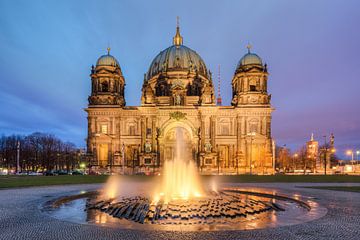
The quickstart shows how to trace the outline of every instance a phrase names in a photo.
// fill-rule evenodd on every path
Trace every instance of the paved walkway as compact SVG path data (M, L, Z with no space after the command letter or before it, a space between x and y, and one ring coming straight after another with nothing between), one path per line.
M190 239L300 239L360 239L360 193L354 193L312 189L298 188L298 186L307 186L322 185L326 186L343 185L360 185L358 184L337 184L331 183L327 184L283 183L259 184L236 184L236 186L247 186L274 189L280 192L290 194L299 194L304 196L315 197L317 202L328 209L328 213L322 218L309 222L296 225L273 228L243 231L199 232L176 232L154 231L122 230L98 226L78 224L57 220L47 215L40 211L40 206L48 200L58 196L78 193L83 190L93 190L99 188L101 185L78 185L43 187L20 189L0 190L0 239L118 239L179 239L183 240Z

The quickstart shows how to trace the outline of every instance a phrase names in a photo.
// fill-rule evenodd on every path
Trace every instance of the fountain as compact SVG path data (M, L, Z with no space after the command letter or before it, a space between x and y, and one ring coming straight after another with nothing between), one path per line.
M189 155L185 150L184 141L184 130L178 127L175 132L176 136L175 154L173 160L164 162L164 170L162 175L163 177L160 192L155 195L154 202L161 200L166 203L171 200L176 199L187 199L196 197L200 197L203 193L203 191L198 174L198 172L194 162Z
M65 216L70 221L68 211L76 212L80 209L87 213L84 222L89 223L98 223L123 227L145 229L144 226L151 226L151 229L176 230L206 230L249 229L292 224L313 219L325 212L320 210L314 201L302 201L297 198L292 198L267 191L256 192L252 189L242 189L231 187L224 188L217 190L213 184L206 184L201 181L195 163L186 149L184 138L185 130L179 127L175 129L176 142L174 159L165 162L160 182L143 184L129 182L119 176L111 176L102 191L62 198L51 203L51 209L56 217L64 219L60 216ZM78 213L75 219L79 221ZM62 215L61 211L67 212Z

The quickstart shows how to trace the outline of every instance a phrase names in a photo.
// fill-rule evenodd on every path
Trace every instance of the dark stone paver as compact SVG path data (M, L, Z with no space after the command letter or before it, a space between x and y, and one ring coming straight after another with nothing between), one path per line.
M301 224L281 227L254 230L240 231L198 232L175 232L155 231L123 230L98 226L77 224L58 220L51 217L41 211L40 206L49 199L67 194L74 194L78 193L82 190L94 190L100 187L100 185L85 185L63 186L41 187L22 189L0 190L0 239L179 239L183 240L190 239L300 239L360 239L360 193L354 193L312 189L298 188L295 186L334 185L336 184L297 184L273 183L271 184L234 184L234 186L240 186L259 187L267 189L274 189L279 192L289 194L299 194L303 196L315 197L317 202L328 209L328 213L323 217L319 219Z

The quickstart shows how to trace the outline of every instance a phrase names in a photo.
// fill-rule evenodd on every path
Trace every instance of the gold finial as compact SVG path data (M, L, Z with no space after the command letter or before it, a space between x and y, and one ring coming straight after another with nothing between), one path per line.
M173 44L177 46L184 44L183 43L183 39L181 35L180 34L179 19L178 15L177 17L177 21L176 34L173 38Z
M250 53L250 51L252 47L252 46L249 42L248 45L245 47L248 49L248 53Z
M110 55L110 51L111 49L112 48L108 47L107 48L108 55Z

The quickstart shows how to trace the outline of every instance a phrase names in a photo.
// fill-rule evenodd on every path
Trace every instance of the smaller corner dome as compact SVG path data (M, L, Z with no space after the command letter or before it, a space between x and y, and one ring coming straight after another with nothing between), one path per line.
M238 69L241 67L249 65L258 65L263 66L262 60L257 54L253 53L250 51L252 47L250 44L247 47L248 51L240 60L237 66L237 70Z
M110 48L108 48L108 53L106 55L102 55L97 61L96 66L109 66L118 67L120 66L117 60L114 56L110 55Z
M250 65L262 65L262 60L257 54L249 52L242 57L239 62L239 66Z

